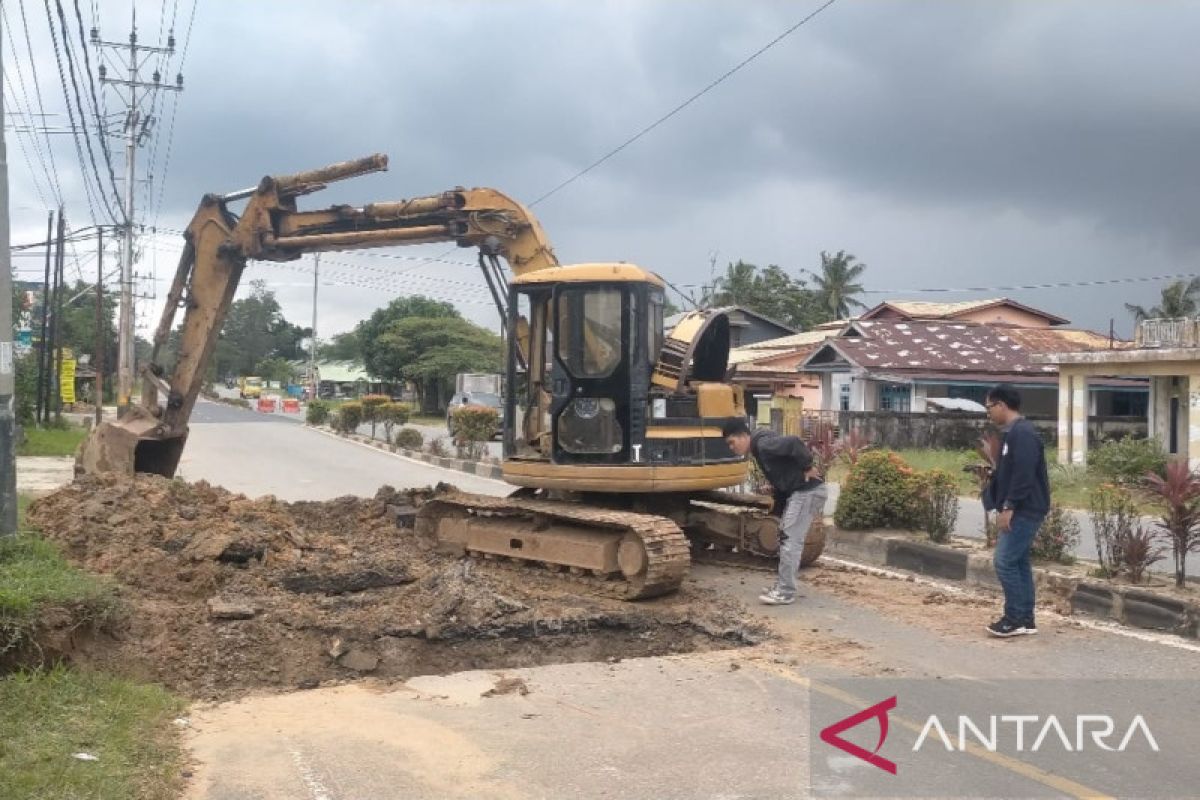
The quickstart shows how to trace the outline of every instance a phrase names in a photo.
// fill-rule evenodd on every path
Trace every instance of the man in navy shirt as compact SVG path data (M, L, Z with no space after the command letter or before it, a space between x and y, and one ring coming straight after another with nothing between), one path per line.
M994 553L994 566L1005 595L1003 616L987 627L989 635L1004 638L1038 633L1034 617L1035 591L1030 555L1034 538L1050 508L1050 491L1043 443L1035 427L1021 415L1021 397L1011 386L999 385L988 391L986 402L988 416L1003 432L1001 450L991 478L983 493L983 503L989 512L997 512L998 536Z

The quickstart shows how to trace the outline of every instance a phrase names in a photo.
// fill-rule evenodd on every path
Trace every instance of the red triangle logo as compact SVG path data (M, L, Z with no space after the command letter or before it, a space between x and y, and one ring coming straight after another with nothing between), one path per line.
M889 729L888 712L897 706L897 698L894 696L843 719L821 730L819 736L822 741L893 775L897 774L897 764L878 755L888 735ZM877 719L880 727L880 734L878 742L873 752L869 752L865 749L842 738L840 734L872 718Z

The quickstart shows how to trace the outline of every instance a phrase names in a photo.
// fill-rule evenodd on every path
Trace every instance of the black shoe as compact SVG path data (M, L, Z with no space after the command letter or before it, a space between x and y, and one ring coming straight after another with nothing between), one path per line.
M1006 617L1002 618L988 626L986 629L990 635L1000 638L1006 638L1023 635L1029 632L1022 624L1013 621Z
M1030 616L1024 620L1021 624L1026 635L1035 635L1038 631L1034 617Z

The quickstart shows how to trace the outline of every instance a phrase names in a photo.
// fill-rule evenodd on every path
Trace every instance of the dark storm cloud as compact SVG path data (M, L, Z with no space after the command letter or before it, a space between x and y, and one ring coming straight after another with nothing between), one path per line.
M1200 163L1192 154L1200 127L1194 84L1199 61L1192 35L1200 26L1200 6L1184 3L1021 3L849 2L843 0L644 139L537 208L562 255L569 260L636 257L684 282L707 270L708 250L721 249L721 257L810 264L817 249L845 247L870 258L872 286L987 285L1046 277L1048 257L1063 280L1187 270L1197 254ZM378 3L258 2L201 4L185 70L188 88L180 100L163 219L181 225L203 193L249 186L265 173L302 169L381 150L391 155L390 172L338 186L306 200L310 206L434 192L455 185L492 185L528 202L591 162L815 8L816 3ZM347 295L346 320L368 313L374 298ZM1115 290L1097 297L1105 315L1117 312L1129 291ZM119 32L128 12L112 7L104 29ZM1029 295L1025 300L1055 308L1062 295ZM1152 299L1157 287L1137 287L1139 301Z

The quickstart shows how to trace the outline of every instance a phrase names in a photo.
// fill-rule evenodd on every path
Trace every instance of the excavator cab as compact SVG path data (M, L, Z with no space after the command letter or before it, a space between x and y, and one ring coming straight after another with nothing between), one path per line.
M505 479L529 487L634 493L724 488L742 481L746 462L729 452L719 432L728 418L745 414L738 389L724 382L729 349L727 316L719 312L702 312L686 343L670 340L663 331L664 283L656 275L631 264L577 264L516 277L510 284L507 330L519 332L509 338L509 371L505 413Z

